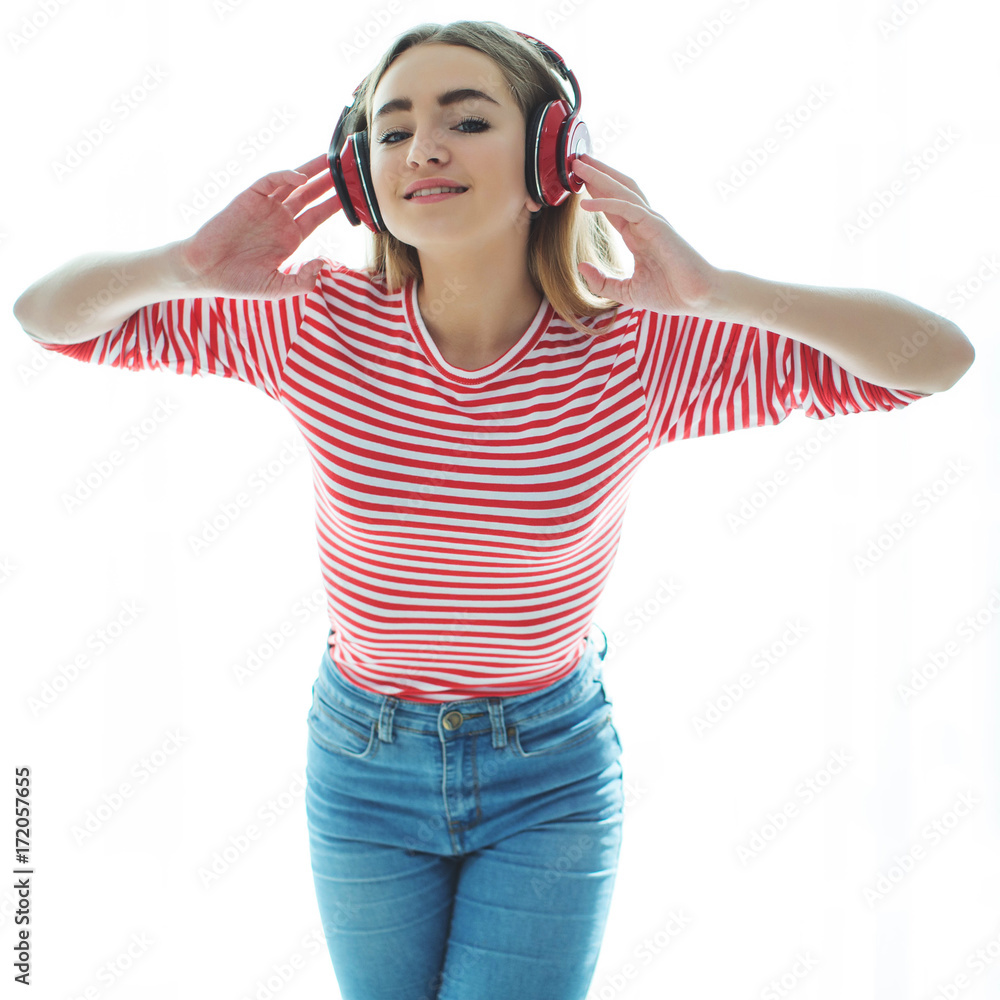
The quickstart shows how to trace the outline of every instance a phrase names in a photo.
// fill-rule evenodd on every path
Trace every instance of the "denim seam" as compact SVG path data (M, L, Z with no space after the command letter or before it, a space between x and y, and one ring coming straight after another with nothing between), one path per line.
M475 804L475 817L467 822L449 822L449 829L454 832L463 832L471 829L479 825L482 819L482 815L478 774L478 769L476 765L476 748L477 740L471 740L469 750L472 761L473 785Z
M357 735L363 738L365 734L360 730L354 728L342 719L328 711L326 707L320 701L315 709L332 722ZM370 733L370 722L375 720L364 720L352 719L351 721L357 725L368 725Z
M368 739L364 749L357 753L338 746L332 741L327 739L320 733L312 731L309 736L322 746L330 751L355 760L366 759L374 755L377 748L377 743L372 732L368 733L367 737L362 733L357 734L362 740Z
M520 741L520 730L516 731L512 744L519 755L525 758L548 756L570 749L591 738L611 722L613 714L609 711L587 729L579 733L569 741L558 743L551 747L538 751L527 751L522 748Z

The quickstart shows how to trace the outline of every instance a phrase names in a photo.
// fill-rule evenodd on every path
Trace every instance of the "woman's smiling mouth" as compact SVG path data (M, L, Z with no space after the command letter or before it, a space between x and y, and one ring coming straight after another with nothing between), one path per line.
M420 190L410 195L403 196L406 200L417 201L435 202L456 196L468 190L468 188L450 188L437 187Z
M426 201L430 202L437 201L443 201L447 198L456 198L470 189L463 188L459 191L443 191L439 193L431 194L424 194L421 190L407 197L406 201Z

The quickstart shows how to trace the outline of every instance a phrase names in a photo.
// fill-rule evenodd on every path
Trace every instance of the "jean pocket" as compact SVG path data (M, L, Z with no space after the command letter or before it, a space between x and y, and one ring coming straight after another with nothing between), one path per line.
M508 731L510 744L517 755L527 758L557 754L573 749L596 737L607 726L611 724L612 715L610 705L603 696L590 699L567 712L557 713L545 718L525 721L511 726Z
M322 698L320 692L314 687L312 704L307 719L310 735L319 746L331 752L355 759L370 758L377 751L376 721L366 719Z

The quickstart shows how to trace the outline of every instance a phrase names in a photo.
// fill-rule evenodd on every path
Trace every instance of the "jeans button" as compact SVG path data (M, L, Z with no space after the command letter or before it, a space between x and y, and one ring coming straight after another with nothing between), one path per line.
M459 728L464 720L462 713L459 711L451 711L446 714L443 719L443 724L446 729L453 730Z

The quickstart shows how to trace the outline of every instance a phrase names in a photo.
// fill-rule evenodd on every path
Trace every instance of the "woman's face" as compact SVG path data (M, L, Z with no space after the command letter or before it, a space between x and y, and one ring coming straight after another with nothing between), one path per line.
M369 135L370 160L376 197L388 230L397 238L418 249L445 242L454 250L456 243L480 244L517 230L526 240L531 211L543 207L528 195L524 171L525 121L496 64L487 55L466 46L424 43L406 50L391 63L375 89ZM468 190L435 202L403 197L414 181L440 176ZM466 96L454 103L439 105L438 96L459 88L482 91L489 99ZM410 105L378 114L385 105L400 100Z

